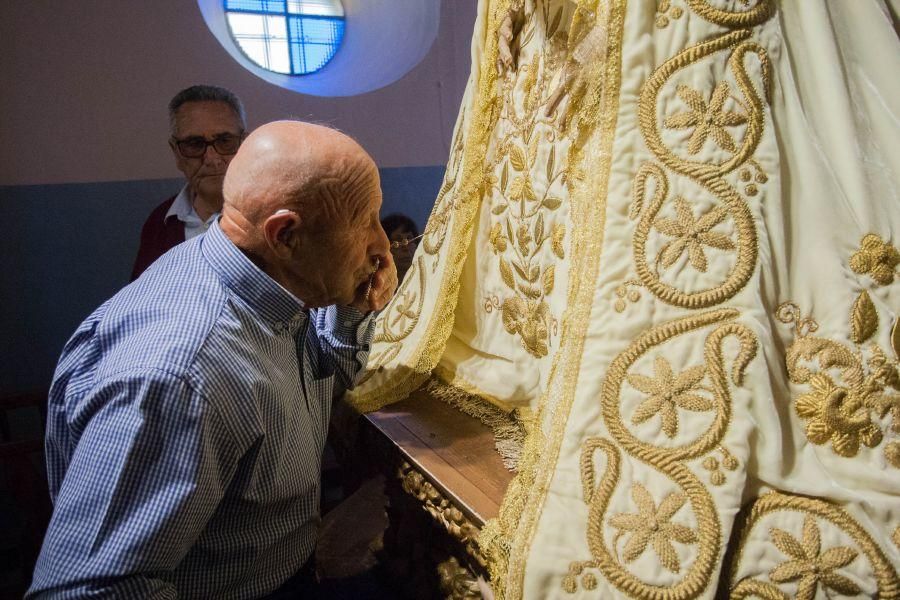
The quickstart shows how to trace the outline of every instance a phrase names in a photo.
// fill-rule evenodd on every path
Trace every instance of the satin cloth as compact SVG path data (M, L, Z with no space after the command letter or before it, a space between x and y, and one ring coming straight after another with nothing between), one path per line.
M531 415L532 425L498 519L488 523L479 539L499 598L900 597L900 324L900 239L900 45L887 7L879 1L663 0L648 2L617 0L481 0L473 41L473 66L454 136L446 177L411 270L377 324L370 368L351 400L366 411L400 398L433 376L508 414Z

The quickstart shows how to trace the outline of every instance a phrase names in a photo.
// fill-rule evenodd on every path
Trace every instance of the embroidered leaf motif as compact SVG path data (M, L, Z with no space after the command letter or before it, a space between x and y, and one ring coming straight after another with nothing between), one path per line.
M538 244L542 241L544 230L544 222L543 213L539 213L536 220L534 228L534 238Z
M555 210L562 204L562 200L556 197L549 196L542 201L542 206L551 210Z
M524 152L517 146L512 146L510 149L510 162L513 168L518 171L523 171L526 167L526 161Z
M891 344L896 358L900 361L900 316L895 321L892 329L891 336Z
M524 280L529 280L528 276L525 271L518 263L514 261L512 265L519 277Z
M551 38L555 34L559 27L561 21L562 13L562 7L559 7L556 11L554 15L553 19L547 31L547 39Z
M555 265L551 265L544 271L543 280L543 290L545 295L550 295L553 291L555 280Z
M552 146L550 150L546 167L546 176L548 182L552 181L553 177L553 173L555 165L555 146Z
M515 283L512 271L507 261L501 257L500 260L500 272L502 281L509 287L515 289Z
M877 313L873 303L867 291L863 290L856 299L851 314L851 339L858 344L862 344L876 332L878 322Z
M551 237L551 247L553 252L558 258L563 259L565 254L563 244L563 240L565 236L565 226L562 224L554 224L553 231Z
M501 183L501 189L503 193L506 193L508 182L508 163L504 161L504 165L501 172L500 185Z

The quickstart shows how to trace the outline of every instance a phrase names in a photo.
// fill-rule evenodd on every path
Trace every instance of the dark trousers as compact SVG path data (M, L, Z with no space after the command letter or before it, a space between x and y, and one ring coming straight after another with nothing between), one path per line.
M282 584L282 586L270 594L260 600L316 600L320 597L318 584L316 578L315 558L314 554L300 569L298 572Z

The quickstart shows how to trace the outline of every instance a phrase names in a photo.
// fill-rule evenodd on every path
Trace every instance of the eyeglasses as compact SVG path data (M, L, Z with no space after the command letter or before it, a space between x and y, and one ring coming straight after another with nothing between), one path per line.
M173 136L171 140L175 145L182 156L188 158L198 158L203 156L206 152L208 146L212 146L219 155L228 156L235 154L238 150L244 138L243 133L239 135L227 134L216 136L213 140L209 141L202 137L191 137L183 139L178 139Z

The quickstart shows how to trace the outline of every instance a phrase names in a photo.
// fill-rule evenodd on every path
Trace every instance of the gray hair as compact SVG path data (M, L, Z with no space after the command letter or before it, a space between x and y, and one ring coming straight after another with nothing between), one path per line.
M241 100L231 91L221 87L209 85L195 85L179 91L169 103L168 108L171 132L174 136L177 110L185 103L203 101L214 101L223 102L230 106L241 123L242 128L246 129L246 114Z

